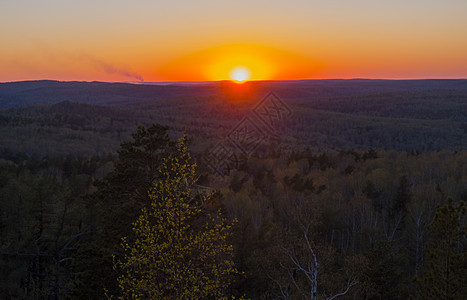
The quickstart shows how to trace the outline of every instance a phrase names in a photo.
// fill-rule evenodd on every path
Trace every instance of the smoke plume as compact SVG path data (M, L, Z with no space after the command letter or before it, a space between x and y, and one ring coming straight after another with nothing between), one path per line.
M83 54L82 53L81 58L86 61L93 65L94 67L107 73L107 74L120 75L130 79L133 79L142 82L144 82L144 78L139 74L131 71L126 68L120 67L122 66L117 66L109 63L104 60L89 54Z

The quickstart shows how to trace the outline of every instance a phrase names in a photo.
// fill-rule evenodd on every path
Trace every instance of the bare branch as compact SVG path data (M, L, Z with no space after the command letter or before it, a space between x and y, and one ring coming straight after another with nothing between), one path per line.
M346 290L340 293L336 294L329 298L326 299L328 300L332 300L340 296L346 295L352 286L356 285L357 283L356 281L350 280L349 279Z

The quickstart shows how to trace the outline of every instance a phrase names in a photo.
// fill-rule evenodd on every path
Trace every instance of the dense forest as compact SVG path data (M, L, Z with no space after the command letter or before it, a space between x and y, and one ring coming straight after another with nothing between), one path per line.
M191 150L199 152L224 139L243 118L250 116L265 96L272 91L291 110L292 116L281 123L273 147L309 148L317 152L329 149L341 150L380 149L403 151L438 151L443 149L464 150L467 144L467 80L419 80L397 81L375 80L315 80L309 81L267 82L251 82L240 85L226 82L184 85L141 85L101 83L39 81L33 82L0 83L0 135L2 139L2 148L16 152L49 156L72 154L79 155L100 155L105 152L116 153L120 142L128 140L138 125L148 126L154 123L170 126L173 132L180 134L185 132L196 139Z
M45 81L0 83L0 298L5 299L98 299L113 296L127 298L213 298L292 299L463 299L467 293L466 211L467 191L467 80L382 81L376 80L325 81L259 82L235 86L229 83L166 85L142 85ZM271 126L261 121L267 97L272 90L286 116ZM247 151L232 137L244 120L250 120L258 143ZM220 144L235 161L219 171L212 162L225 163L216 150ZM184 222L168 226L175 218Z

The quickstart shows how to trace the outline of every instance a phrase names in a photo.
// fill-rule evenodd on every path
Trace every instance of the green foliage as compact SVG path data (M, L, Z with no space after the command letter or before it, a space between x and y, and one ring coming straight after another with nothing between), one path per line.
M246 163L248 168L240 170L232 170L228 176L209 176L206 185L221 189L225 197L224 205L229 216L239 220L236 232L235 250L237 266L246 278L237 282L238 287L247 297L268 299L282 295L279 286L270 279L277 280L290 296L298 291L290 280L290 267L295 280L303 285L307 284L303 273L293 271L294 264L287 259L288 254L294 254L303 267L313 261L301 231L292 234L299 224L310 224L309 237L320 264L318 271L318 295L338 293L344 291L348 278L354 278L356 284L349 289L348 296L357 299L404 299L416 288L410 280L426 263L423 246L427 241L427 226L433 219L436 207L445 202L445 194L458 198L465 194L467 175L464 168L467 155L466 151L448 151L421 153L416 154L383 150L343 152L326 151L317 155L308 150L271 156L249 158ZM351 175L344 172L349 165L354 165ZM355 277L345 277L346 272Z
M168 127L154 124L148 127L140 126L132 136L132 140L122 143L118 158L114 164L114 169L103 178L95 182L97 190L86 197L90 209L94 216L95 224L89 238L81 243L79 249L79 262L77 268L81 271L75 296L83 298L95 298L102 297L104 286L108 289L110 293L115 293L119 290L116 281L117 275L113 269L112 254L119 258L124 255L120 244L121 238L126 236L129 240L133 240L134 235L131 229L131 224L139 215L143 207L148 206L151 200L147 192L159 178L158 170L163 158L168 156L174 148L174 143L168 135Z
M464 200L454 206L450 198L447 205L437 208L435 218L429 227L430 233L430 241L427 247L427 257L424 271L417 280L419 283L419 296L423 299L463 299L467 293L467 268L466 207Z
M366 253L365 256L369 261L368 267L365 271L365 277L362 278L362 286L359 287L360 297L365 296L370 299L407 299L408 295L407 283L409 277L404 267L407 262L407 253L396 249L398 243L382 240Z
M239 219L232 238L235 265L244 276L235 276L231 294L267 299L278 297L278 287L270 278L287 280L289 274L280 264L293 249L303 265L311 261L301 233L291 235L295 221L314 224L309 236L319 260L318 295L341 293L348 277L357 281L345 297L357 299L404 298L418 286L407 279L418 274L418 284L426 284L427 295L419 292L420 297L435 297L447 282L444 270L449 270L450 292L462 283L464 265L459 258L465 249L465 239L455 248L442 248L450 234L447 230L435 235L436 227L454 228L452 223L427 228L434 219L436 206L446 204L447 197L467 201L466 145L465 102L466 81L369 82L363 83L315 81L311 83L302 82L299 89L267 83L258 84L258 101L264 88L274 87L295 113L286 126L288 134L279 135L274 152L246 158L238 169L223 177L204 174L203 185L220 189L225 198L195 196L199 187L191 188L190 208L194 214L186 219L186 234L206 232L206 224L222 224L222 218L215 213L220 207L230 219ZM186 129L194 138L193 153L201 153L206 141L226 136L246 112L251 110L252 102L226 102L216 96L216 87L156 87L93 83L52 83L64 93L57 95L46 82L39 84L49 93L38 95L33 83L22 83L25 91L1 97L5 106L21 105L22 101L52 102L0 110L0 298L54 298L99 299L105 286L111 295L119 292L118 275L113 268L112 256L123 262L124 248L120 246L121 237L126 236L129 247L141 243L131 225L146 207L146 216L157 231L155 209L160 210L162 204L156 201L169 195L163 192L149 196L147 191L163 179L158 171L163 160L175 151L166 126L139 127L131 140L118 146L138 124L150 124L155 120L164 124L174 124L171 134ZM159 234L153 237L186 245L190 240ZM173 246L198 264L202 254ZM443 268L443 256L459 262L459 267ZM185 260L174 260L170 269L178 271ZM172 203L165 211L173 211L177 202ZM198 249L202 248L202 242L193 238ZM295 278L304 284L303 272ZM409 150L405 153L380 149ZM177 256L167 248L164 254ZM284 239L283 231L291 233ZM444 148L449 150L426 152Z
M174 152L168 158L164 159L160 171L161 179L150 191L151 204L149 208L143 208L142 213L133 225L136 240L132 242L124 238L121 244L126 253L122 260L118 260L115 265L120 274L118 282L124 299L159 299L163 298L180 299L190 298L195 299L210 297L221 298L226 296L228 287L231 283L231 275L237 273L232 260L233 248L228 242L233 224L229 224L219 211L216 215L203 214L198 198L193 195L193 186L196 182L195 165L191 160L185 144L187 138L182 138Z
M106 206L111 205L118 206L124 201L130 199L140 204L145 204L149 203L149 198L147 192L157 178L158 174L157 169L159 168L162 158L167 156L173 149L174 143L170 138L168 134L168 127L157 124L153 124L147 128L140 125L132 136L132 140L121 143L121 148L118 152L118 158L115 162L115 166L114 170L101 180L96 182L98 189L94 196L100 199Z
M80 194L87 189L91 180L89 175L83 172L93 173L95 171L84 167L93 165L89 159L73 158L74 165L72 174L65 175L65 158L39 162L32 158L28 158L20 164L2 161L0 163L0 299L58 299L72 296L75 286L76 270L73 263L76 257L77 246L82 238L87 234L88 217L85 206Z

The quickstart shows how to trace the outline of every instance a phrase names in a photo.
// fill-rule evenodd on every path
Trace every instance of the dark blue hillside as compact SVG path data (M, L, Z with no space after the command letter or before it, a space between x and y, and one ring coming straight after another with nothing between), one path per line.
M227 86L225 82L201 83L141 84L92 82L64 82L43 80L41 81L31 81L0 83L0 108L46 103L54 103L68 101L99 105L120 105L139 101L143 101L174 98L190 96L203 97L207 96L222 97L222 90ZM454 90L467 91L467 80L380 80L354 79L352 80L311 80L251 82L246 84L251 85L259 96L271 90L287 98L305 98L309 101L320 98L353 96L389 92L442 90L443 91Z

